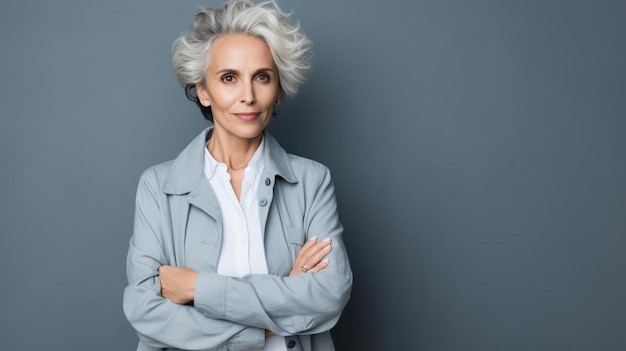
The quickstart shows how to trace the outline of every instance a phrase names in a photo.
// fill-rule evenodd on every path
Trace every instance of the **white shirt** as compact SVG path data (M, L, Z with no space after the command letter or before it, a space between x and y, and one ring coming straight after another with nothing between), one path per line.
M263 158L264 138L244 170L244 176L241 187L240 200L238 200L230 182L231 178L226 165L215 160L206 147L204 171L217 197L223 218L223 239L217 269L218 274L236 277L242 277L248 274L268 274L262 230L260 224L257 193L259 183L264 167ZM284 337L278 336L267 337L263 351L286 351Z

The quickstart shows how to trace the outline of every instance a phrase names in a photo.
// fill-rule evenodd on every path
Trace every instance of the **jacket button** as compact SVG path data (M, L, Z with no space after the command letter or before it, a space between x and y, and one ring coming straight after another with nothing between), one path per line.
M294 340L290 340L287 345L288 348L290 349L295 347L296 343Z
M265 185L268 186L272 183L271 182L270 178L266 178L265 181Z
M259 204L261 207L265 207L267 204L267 199L263 198L259 200Z

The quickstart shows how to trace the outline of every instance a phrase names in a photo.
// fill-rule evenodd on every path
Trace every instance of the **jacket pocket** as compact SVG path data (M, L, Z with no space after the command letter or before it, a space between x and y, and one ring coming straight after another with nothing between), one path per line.
M198 209L191 207L184 234L180 236L184 238L184 252L180 254L185 258L184 265L190 268L200 271L215 272L217 269L217 264L221 246L220 233L221 229L218 223Z

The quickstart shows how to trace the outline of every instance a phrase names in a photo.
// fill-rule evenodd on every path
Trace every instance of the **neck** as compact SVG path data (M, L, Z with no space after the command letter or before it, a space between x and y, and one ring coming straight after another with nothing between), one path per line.
M214 130L213 134L210 139L207 147L212 156L219 162L224 163L227 165L229 171L238 171L246 167L259 146L262 139L262 135L252 139L242 139L230 137L230 138L222 136Z

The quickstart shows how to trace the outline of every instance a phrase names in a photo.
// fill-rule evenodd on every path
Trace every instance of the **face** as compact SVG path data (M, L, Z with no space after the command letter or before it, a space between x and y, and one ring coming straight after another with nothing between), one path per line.
M263 39L254 36L243 34L231 34L219 38L214 41L210 50L209 63L205 78L205 84L196 84L199 100L205 106L211 106L214 123L214 135L234 141L246 141L260 140L262 132L271 120L275 103L280 97L278 72L269 48Z

